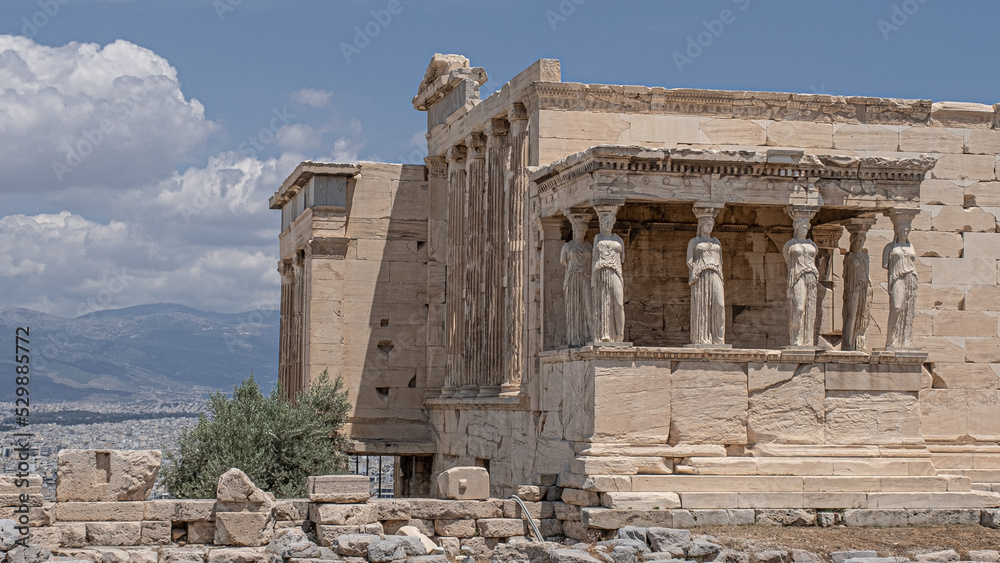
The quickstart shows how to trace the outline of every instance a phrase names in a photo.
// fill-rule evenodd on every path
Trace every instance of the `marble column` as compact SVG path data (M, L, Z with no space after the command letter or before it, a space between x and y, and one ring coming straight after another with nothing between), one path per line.
M863 350L867 349L866 332L870 322L870 310L873 294L873 288L870 278L870 257L864 249L867 234L874 222L874 218L861 217L846 220L841 223L850 233L850 245L843 261L843 285L842 328L841 351Z
M826 341L836 341L838 333L836 320L838 304L835 296L837 288L834 278L834 269L835 255L839 248L839 242L843 233L843 228L838 224L832 225L818 225L812 228L811 235L818 248L816 263L818 281L817 286L817 307L816 332Z
M893 224L894 238L882 251L882 267L887 270L887 288L889 295L889 316L886 328L886 349L913 349L912 331L916 307L916 297L918 285L915 250L909 240L913 217L920 211L913 209L891 210L888 214Z
M484 220L484 266L483 279L485 307L484 316L485 345L483 355L484 377L479 390L479 396L495 396L500 393L506 359L503 354L504 326L505 317L503 277L505 262L505 220L504 191L509 149L507 143L508 125L504 119L492 119L484 131L486 139L486 164Z
M593 315L592 330L595 343L624 343L625 324L623 264L625 246L623 240L612 232L616 219L618 209L624 204L624 200L594 200L591 204L598 216L601 231L595 236L593 245L591 283L593 304Z
M815 263L819 248L808 236L811 218L818 212L818 206L794 205L788 207L787 211L793 221L793 238L784 245L782 253L787 266L787 283L789 338L789 347L814 347L816 342L816 318L818 277L819 273Z
M442 398L453 396L464 382L464 373L465 336L464 332L465 320L464 290L465 284L466 198L466 147L456 146L448 150L448 199L449 203L446 296L446 362L447 368L445 381L441 394Z
M458 396L474 396L478 394L480 385L485 383L484 349L485 345L485 302L483 273L484 269L485 209L485 136L481 133L474 133L466 138L467 156L467 166L466 243L465 309L466 317L464 326L465 346L465 379Z
M282 394L286 399L294 399L291 389L293 385L291 373L292 357L292 347L293 293L294 278L290 260L281 260L278 267L281 283L280 289L279 365L279 382Z
M510 150L509 172L505 201L505 255L506 259L505 274L505 310L508 315L505 323L504 354L505 360L501 394L508 395L520 393L525 367L525 341L526 337L525 322L528 300L525 281L526 270L525 266L526 256L525 250L526 224L525 202L529 183L527 168L529 163L528 142L528 116L523 104L514 104L508 114Z
M293 397L308 387L304 369L305 349L306 344L305 339L309 327L305 326L306 321L305 308L306 303L305 296L304 251L296 251L292 261L293 280L292 285L292 318L291 355L290 382L289 391Z

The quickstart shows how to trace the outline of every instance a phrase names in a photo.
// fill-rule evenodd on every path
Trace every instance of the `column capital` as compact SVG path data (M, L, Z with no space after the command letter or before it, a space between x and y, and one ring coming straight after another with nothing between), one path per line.
M467 157L467 148L463 145L456 145L449 148L447 152L447 159L450 164L454 164L465 161Z
M469 159L485 159L485 154L486 136L481 132L472 132L466 139L467 155Z
M839 247L839 242L842 235L843 227L837 224L831 225L818 225L812 228L812 239L820 249L834 249Z
M696 202L693 206L693 210L694 214L699 220L703 218L710 218L715 219L724 207L724 204L711 202Z
M430 177L441 178L446 177L448 162L447 158L444 156L429 156L424 158L425 165L428 169Z
M562 228L564 223L563 219L556 217L543 217L538 219L539 229L544 240L553 240L562 238Z
M511 105L509 110L507 119L511 122L520 121L528 121L528 114L524 104L519 102Z
M851 233L860 232L867 232L875 224L876 220L874 217L856 217L841 221L841 225Z
M609 212L616 215L620 207L625 204L625 198L597 198L590 200L590 204L593 209L599 213L604 212Z
M499 138L507 137L509 126L506 120L498 118L494 118L486 125L484 132L489 142Z
M920 209L908 208L900 208L896 209L892 209L883 213L890 218L894 225L907 223L907 224L912 222L916 215L920 213Z
M820 209L820 206L816 205L806 205L795 204L786 206L786 211L793 220L793 222L804 220L810 221Z

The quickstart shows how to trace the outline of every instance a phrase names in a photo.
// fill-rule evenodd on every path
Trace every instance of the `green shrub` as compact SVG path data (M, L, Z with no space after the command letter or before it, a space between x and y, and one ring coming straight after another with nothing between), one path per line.
M231 399L219 392L212 394L208 407L211 416L201 415L196 426L182 433L178 451L166 453L168 463L163 471L164 485L175 498L214 498L219 477L230 468L240 468L259 487L281 498L301 498L306 496L306 476L340 474L347 470L346 438L339 433L350 409L347 394L339 377L331 384L325 370L309 390L299 394L294 403L281 398L280 390L276 389L268 396L264 396L252 375L236 386Z

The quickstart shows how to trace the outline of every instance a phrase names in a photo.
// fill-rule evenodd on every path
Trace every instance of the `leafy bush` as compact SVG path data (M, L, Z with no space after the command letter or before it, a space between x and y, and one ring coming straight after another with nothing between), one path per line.
M240 468L259 487L281 498L301 498L306 496L306 477L312 475L341 474L347 470L346 438L339 433L350 409L347 394L339 377L331 384L325 370L308 390L299 394L294 403L283 399L278 388L265 397L252 375L236 386L231 399L219 392L212 394L208 407L211 416L201 415L196 427L183 431L178 451L166 453L166 458L171 462L163 468L164 485L175 498L214 498L219 477L230 468Z

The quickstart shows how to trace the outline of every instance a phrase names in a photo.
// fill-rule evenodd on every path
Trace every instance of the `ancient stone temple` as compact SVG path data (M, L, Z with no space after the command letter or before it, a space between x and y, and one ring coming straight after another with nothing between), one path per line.
M400 455L400 495L435 494L432 476L458 464L487 467L494 496L506 495L523 484L559 485L562 501L581 507L580 526L611 529L637 510L643 518L738 523L748 509L965 509L1000 506L1000 349L998 310L1000 105L781 93L714 91L561 82L558 60L538 60L486 99L478 95L487 73L459 55L434 55L412 103L427 115L427 165L302 163L275 192L270 207L281 210L281 383L289 394L308 386L324 369L343 377L355 406L348 426L356 452Z

